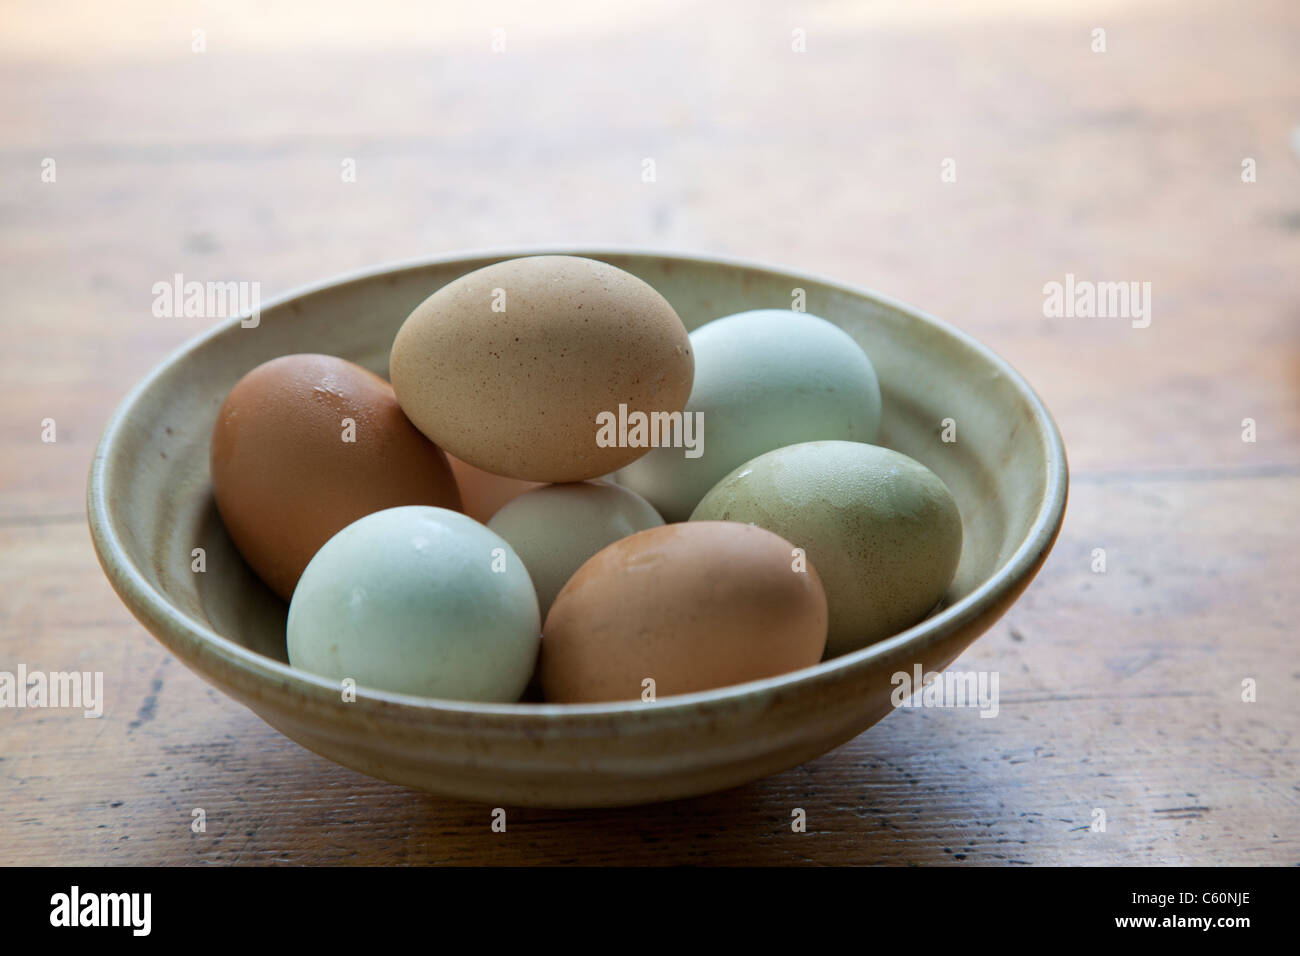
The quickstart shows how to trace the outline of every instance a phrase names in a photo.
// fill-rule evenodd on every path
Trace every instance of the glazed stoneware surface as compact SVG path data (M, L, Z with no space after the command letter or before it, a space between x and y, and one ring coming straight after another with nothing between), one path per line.
M1059 531L1066 501L1067 467L1060 437L1048 413L1026 383L1002 360L954 328L881 295L817 277L742 262L693 256L565 248L483 253L378 269L285 296L263 308L256 328L229 321L174 354L128 395L108 425L91 468L87 507L95 549L114 588L144 626L192 669L300 744L348 767L397 783L492 805L590 807L659 801L719 790L797 765L850 739L891 712L892 675L919 664L927 671L942 670L1004 613L1036 573ZM347 703L335 684L288 667L285 640L286 606L255 577L236 553L214 508L209 475L209 443L220 402L242 375L265 360L295 352L329 353L354 361L386 377L389 352L398 327L414 307L443 284L495 261L542 252L586 256L607 262L644 279L671 302L689 330L717 316L758 308L789 308L794 289L804 289L807 311L831 320L855 338L870 355L881 383L883 414L879 443L918 459L946 481L962 513L964 540L959 568L941 607L921 624L872 646L781 677L645 703L565 705L462 703L361 690ZM194 548L206 550L206 572L191 571ZM957 441L945 443L943 420L955 419Z

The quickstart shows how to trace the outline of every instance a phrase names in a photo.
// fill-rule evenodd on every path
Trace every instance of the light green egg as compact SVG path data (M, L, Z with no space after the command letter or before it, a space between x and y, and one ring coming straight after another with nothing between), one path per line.
M796 443L828 439L874 442L881 419L881 396L875 368L856 341L840 328L816 315L767 308L718 318L696 329L690 336L695 358L694 385L685 411L696 427L697 448L669 447L655 448L617 473L617 481L648 500L668 522L685 520L709 489L736 467L767 451Z
M920 622L942 598L955 573L961 553L963 522L949 488L932 471L910 457L875 445L842 441L817 441L776 449L743 464L711 489L691 515L691 520L720 520L750 523L776 533L803 550L823 581L829 608L828 658L870 645Z

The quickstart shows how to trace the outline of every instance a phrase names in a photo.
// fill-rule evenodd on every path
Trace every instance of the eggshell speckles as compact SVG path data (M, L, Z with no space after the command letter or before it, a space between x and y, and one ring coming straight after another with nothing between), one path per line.
M391 377L402 408L424 434L460 459L488 472L526 481L569 482L602 476L641 456L646 448L599 447L597 416L625 404L629 410L680 412L690 394L694 366L689 337L671 305L649 285L614 266L581 257L539 256L509 260L477 270L446 285L419 305L400 328L391 353Z
M382 509L411 504L460 508L459 495L446 457L406 419L389 385L371 372L345 360L327 355L299 354L277 358L253 369L237 383L220 407L212 438L210 461L213 492L222 521L240 553L257 574L280 596L288 601L304 568L324 542L356 519Z
M541 613L545 616L559 592L581 565L604 547L633 533L662 525L662 517L636 493L607 481L547 485L519 496L500 509L488 524L489 528L509 542L525 563L536 589Z
M533 588L524 566L505 541L465 515L444 509L415 506L380 511L353 523L329 540L308 565L290 605L287 630L288 655L292 666L335 680L352 679L361 687L456 700L516 702L527 684L536 661L540 618Z
M743 521L765 528L804 548L821 575L829 604L828 656L837 656L886 638L920 621L943 596L955 573L961 555L962 525L958 508L948 488L932 471L909 457L878 446L853 442L827 441L805 443L771 451L738 467L707 494L691 516L691 521Z
M703 416L702 455L688 458L679 447L654 449L618 473L617 481L641 494L670 521L684 521L707 492L738 465L775 448L816 440L874 441L881 421L881 394L873 365L854 339L841 329L816 315L771 309L744 312L710 321L690 334L695 356L695 378L686 412Z
M758 527L728 522L700 522L664 526L643 531L609 545L584 564L561 591L545 620L538 672L545 699L556 702L594 702L643 698L647 679L653 680L655 697L699 691L776 675L817 663L826 644L827 602L816 569L795 557L791 543Z

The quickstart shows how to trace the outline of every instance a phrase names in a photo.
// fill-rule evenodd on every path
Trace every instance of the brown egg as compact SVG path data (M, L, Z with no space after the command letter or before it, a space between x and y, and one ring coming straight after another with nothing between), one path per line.
M618 416L622 404L627 413L681 412L692 388L694 365L689 336L671 305L647 283L611 265L581 257L539 256L510 260L482 268L449 283L416 307L399 330L391 354L391 378L404 411L426 436L457 457L489 473L536 482L574 482L609 474L646 453L649 448L610 444L597 416Z
M827 638L827 601L817 572L788 541L755 526L732 522L693 522L652 528L610 544L586 562L559 593L545 621L537 674L546 700L554 702L589 702L640 699L652 679L655 697L700 691L776 675L818 663Z
M544 483L524 481L492 474L467 463L451 455L446 455L455 477L465 514L484 524L507 503L527 491L540 487Z
M460 499L446 456L406 419L390 387L382 378L346 360L326 355L300 354L280 357L254 368L237 383L221 406L213 434L210 463L214 497L224 525L242 556L269 587L288 601L303 570L322 545L345 526L370 513L392 507L419 504L459 509Z

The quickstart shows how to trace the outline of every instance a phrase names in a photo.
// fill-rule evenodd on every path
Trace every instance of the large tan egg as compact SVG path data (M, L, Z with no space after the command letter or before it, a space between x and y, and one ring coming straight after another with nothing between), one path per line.
M538 256L510 260L482 268L449 283L416 307L399 330L391 352L391 379L402 408L420 430L446 451L486 472L527 481L572 482L603 476L639 458L648 448L608 445L597 416L618 416L620 404L630 413L681 412L691 392L694 365L689 336L671 305L648 284L613 266L579 256Z
M388 382L352 362L326 355L300 354L277 358L253 369L238 382L221 405L213 434L210 460L213 491L220 516L238 551L264 582L288 601L305 567L324 543L350 523L374 512L406 504L460 509L460 499L446 456L406 419Z
M650 686L656 698L705 690L772 676L818 663L824 650L827 630L827 601L817 572L789 542L761 528L733 522L695 522L651 528L615 542L588 559L560 592L545 621L537 674L546 700L556 702L588 702L641 699Z

